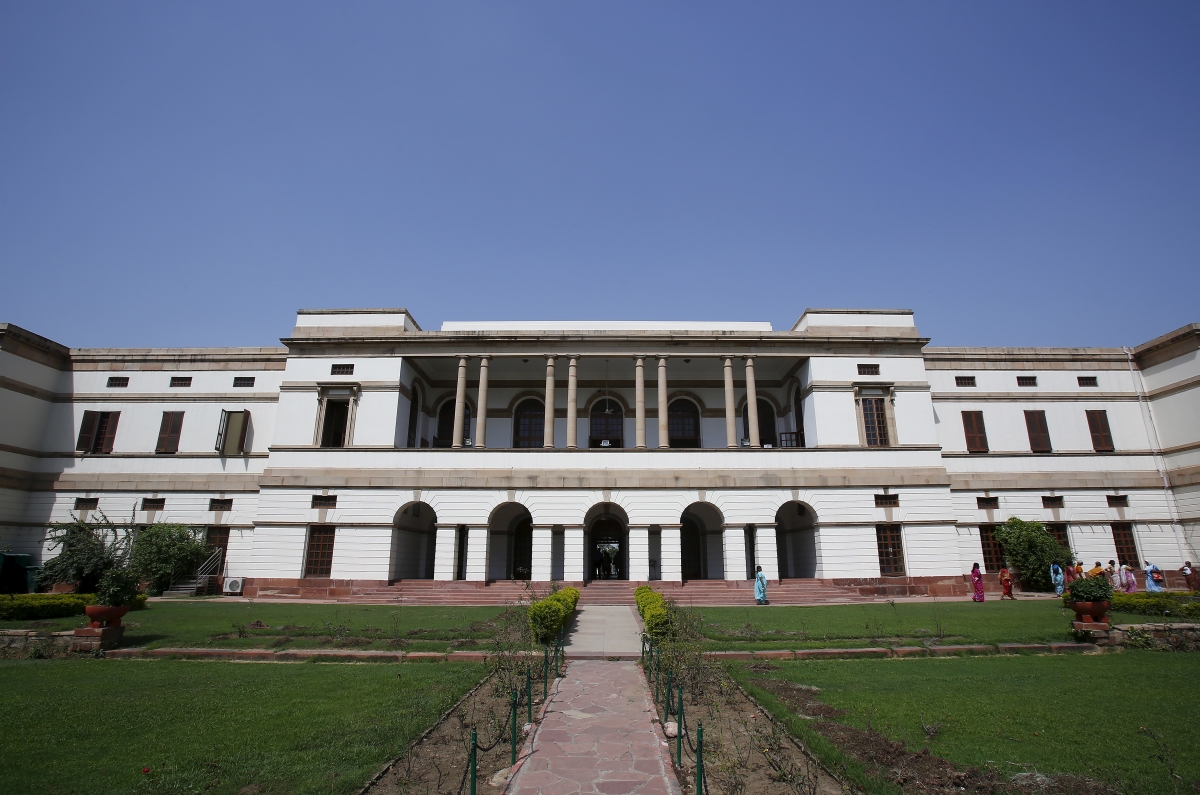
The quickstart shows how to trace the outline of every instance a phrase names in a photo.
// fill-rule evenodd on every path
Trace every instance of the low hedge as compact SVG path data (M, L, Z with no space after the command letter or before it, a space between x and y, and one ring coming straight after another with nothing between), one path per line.
M1118 592L1111 599L1111 610L1121 612L1160 617L1168 610L1171 618L1181 617L1195 619L1200 618L1200 592L1184 593L1175 592L1126 594Z
M635 590L635 603L646 627L647 633L654 637L659 638L665 635L669 628L670 622L670 616L665 598L659 593L647 586L641 586Z
M528 610L528 617L530 628L538 642L550 643L563 628L576 607L581 593L578 589L568 587L559 590L543 599L532 602Z
M86 606L97 604L97 596L93 594L57 594L35 593L31 594L0 595L0 620L37 620L68 617L84 614ZM130 605L133 610L145 609L147 601L146 594L138 594Z

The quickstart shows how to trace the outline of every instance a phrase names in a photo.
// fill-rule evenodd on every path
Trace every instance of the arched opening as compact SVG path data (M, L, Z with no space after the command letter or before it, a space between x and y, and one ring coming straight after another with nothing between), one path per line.
M455 400L451 399L443 402L438 412L437 429L433 447L442 448L452 447L454 426ZM469 404L464 403L464 439L470 438L471 409Z
M410 402L410 407L408 420L407 441L406 446L410 448L417 448L418 434L418 423L421 404L420 389L414 380L411 389L412 396Z
M783 504L778 510L776 516L776 538L779 572L780 578L816 578L818 556L817 517L810 505L797 501L790 501Z
M607 397L599 399L592 405L590 415L589 448L623 448L623 436L624 416L622 406L614 399Z
M587 580L627 580L629 575L628 568L628 517L620 507L612 503L600 503L592 508L585 517L585 575Z
M529 398L522 401L515 409L513 415L513 440L512 447L517 448L540 448L544 446L545 407L542 401L533 398Z
M425 502L412 502L401 508L395 515L393 527L391 580L424 579L433 579L436 539L436 512Z
M776 424L776 416L774 408L770 402L764 398L758 397L757 402L759 435L761 444L766 447L778 447ZM748 403L743 406L743 428L744 438L749 439L750 433Z
M668 429L669 447L674 448L701 448L700 413L698 406L691 400L681 398L670 402L668 409Z
M531 579L532 555L532 518L528 509L518 503L509 502L499 506L493 511L489 521L488 580L527 580Z
M681 515L681 562L683 579L723 579L725 575L724 568L724 549L722 541L724 522L721 512L710 503L696 502L688 506Z

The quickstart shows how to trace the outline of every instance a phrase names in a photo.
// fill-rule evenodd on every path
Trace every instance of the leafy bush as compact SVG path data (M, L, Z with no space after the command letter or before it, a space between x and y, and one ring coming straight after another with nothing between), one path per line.
M115 607L132 606L140 588L140 579L134 571L127 567L111 569L105 574L100 583L97 593L97 600L100 605Z
M46 590L58 583L74 583L77 592L95 593L105 574L111 569L124 565L128 552L128 528L117 526L101 513L101 520L96 522L75 522L51 525L49 536L52 546L58 546L58 554L45 562L37 577L37 588Z
M1027 522L1011 516L1004 524L997 527L994 534L1002 548L1004 558L1016 570L1022 589L1029 591L1040 591L1047 592L1054 589L1050 578L1050 565L1057 562L1061 567L1074 564L1072 553L1049 534L1044 525L1038 522Z
M635 603L646 627L647 633L657 638L662 638L668 631L671 625L670 614L665 598L661 594L646 586L642 586L635 590Z
M571 587L565 587L546 598L556 599L565 605L568 609L568 613L572 612L576 609L578 601L581 595L578 589Z
M1098 602L1111 601L1114 594L1112 586L1107 577L1103 576L1096 577L1085 577L1074 581L1068 585L1064 598L1067 603L1074 602Z
M1161 618L1168 610L1171 618L1180 617L1196 619L1200 617L1200 601L1194 601L1200 597L1200 591L1188 594L1168 592L1166 593L1139 593L1133 594L1115 593L1112 599L1111 609L1115 611L1152 616Z
M96 596L92 594L20 594L16 595L0 595L0 620L35 620L67 617L83 614L86 606L96 603Z
M550 643L560 631L571 611L563 601L552 596L531 603L528 609L528 619L530 628L537 641L541 643Z
M151 582L150 590L154 593L160 593L170 587L173 579L191 574L211 553L211 549L202 541L196 528L177 524L157 523L141 529L135 536L130 555L130 565L140 579Z

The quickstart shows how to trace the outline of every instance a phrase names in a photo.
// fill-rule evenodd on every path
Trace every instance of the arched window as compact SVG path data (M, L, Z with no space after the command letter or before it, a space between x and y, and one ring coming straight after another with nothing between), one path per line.
M776 436L776 419L774 410L770 402L763 398L758 398L757 401L760 444L773 447L778 446ZM744 438L750 438L748 407L748 403L743 409L743 426Z
M541 448L544 444L544 437L545 411L543 403L535 399L530 398L523 401L514 409L513 420L513 440L512 447L517 448Z
M668 428L669 446L673 448L701 448L700 419L700 413L696 404L690 400L684 399L677 399L668 406Z
M624 420L623 409L617 401L606 397L593 404L590 415L589 448L621 448L623 444L623 428Z
M407 447L412 448L417 447L417 433L420 408L420 392L414 380L411 389L412 396L410 402L410 409L408 421L407 442Z
M433 446L447 448L452 446L453 439L455 404L455 400L447 400L442 405L438 414L437 432L435 437ZM464 439L469 438L471 416L469 404L464 404Z

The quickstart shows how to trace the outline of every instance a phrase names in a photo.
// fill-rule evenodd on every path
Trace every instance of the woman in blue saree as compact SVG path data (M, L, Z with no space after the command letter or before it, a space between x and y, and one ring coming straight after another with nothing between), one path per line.
M756 604L763 605L769 604L767 597L767 579L762 571L761 566L757 566L755 580L755 594Z
M1065 578L1062 570L1057 563L1052 563L1050 567L1050 576L1056 594L1060 596L1063 594L1065 585Z
M1145 565L1145 587L1148 592L1161 592L1165 590L1165 576L1157 566L1146 560Z

